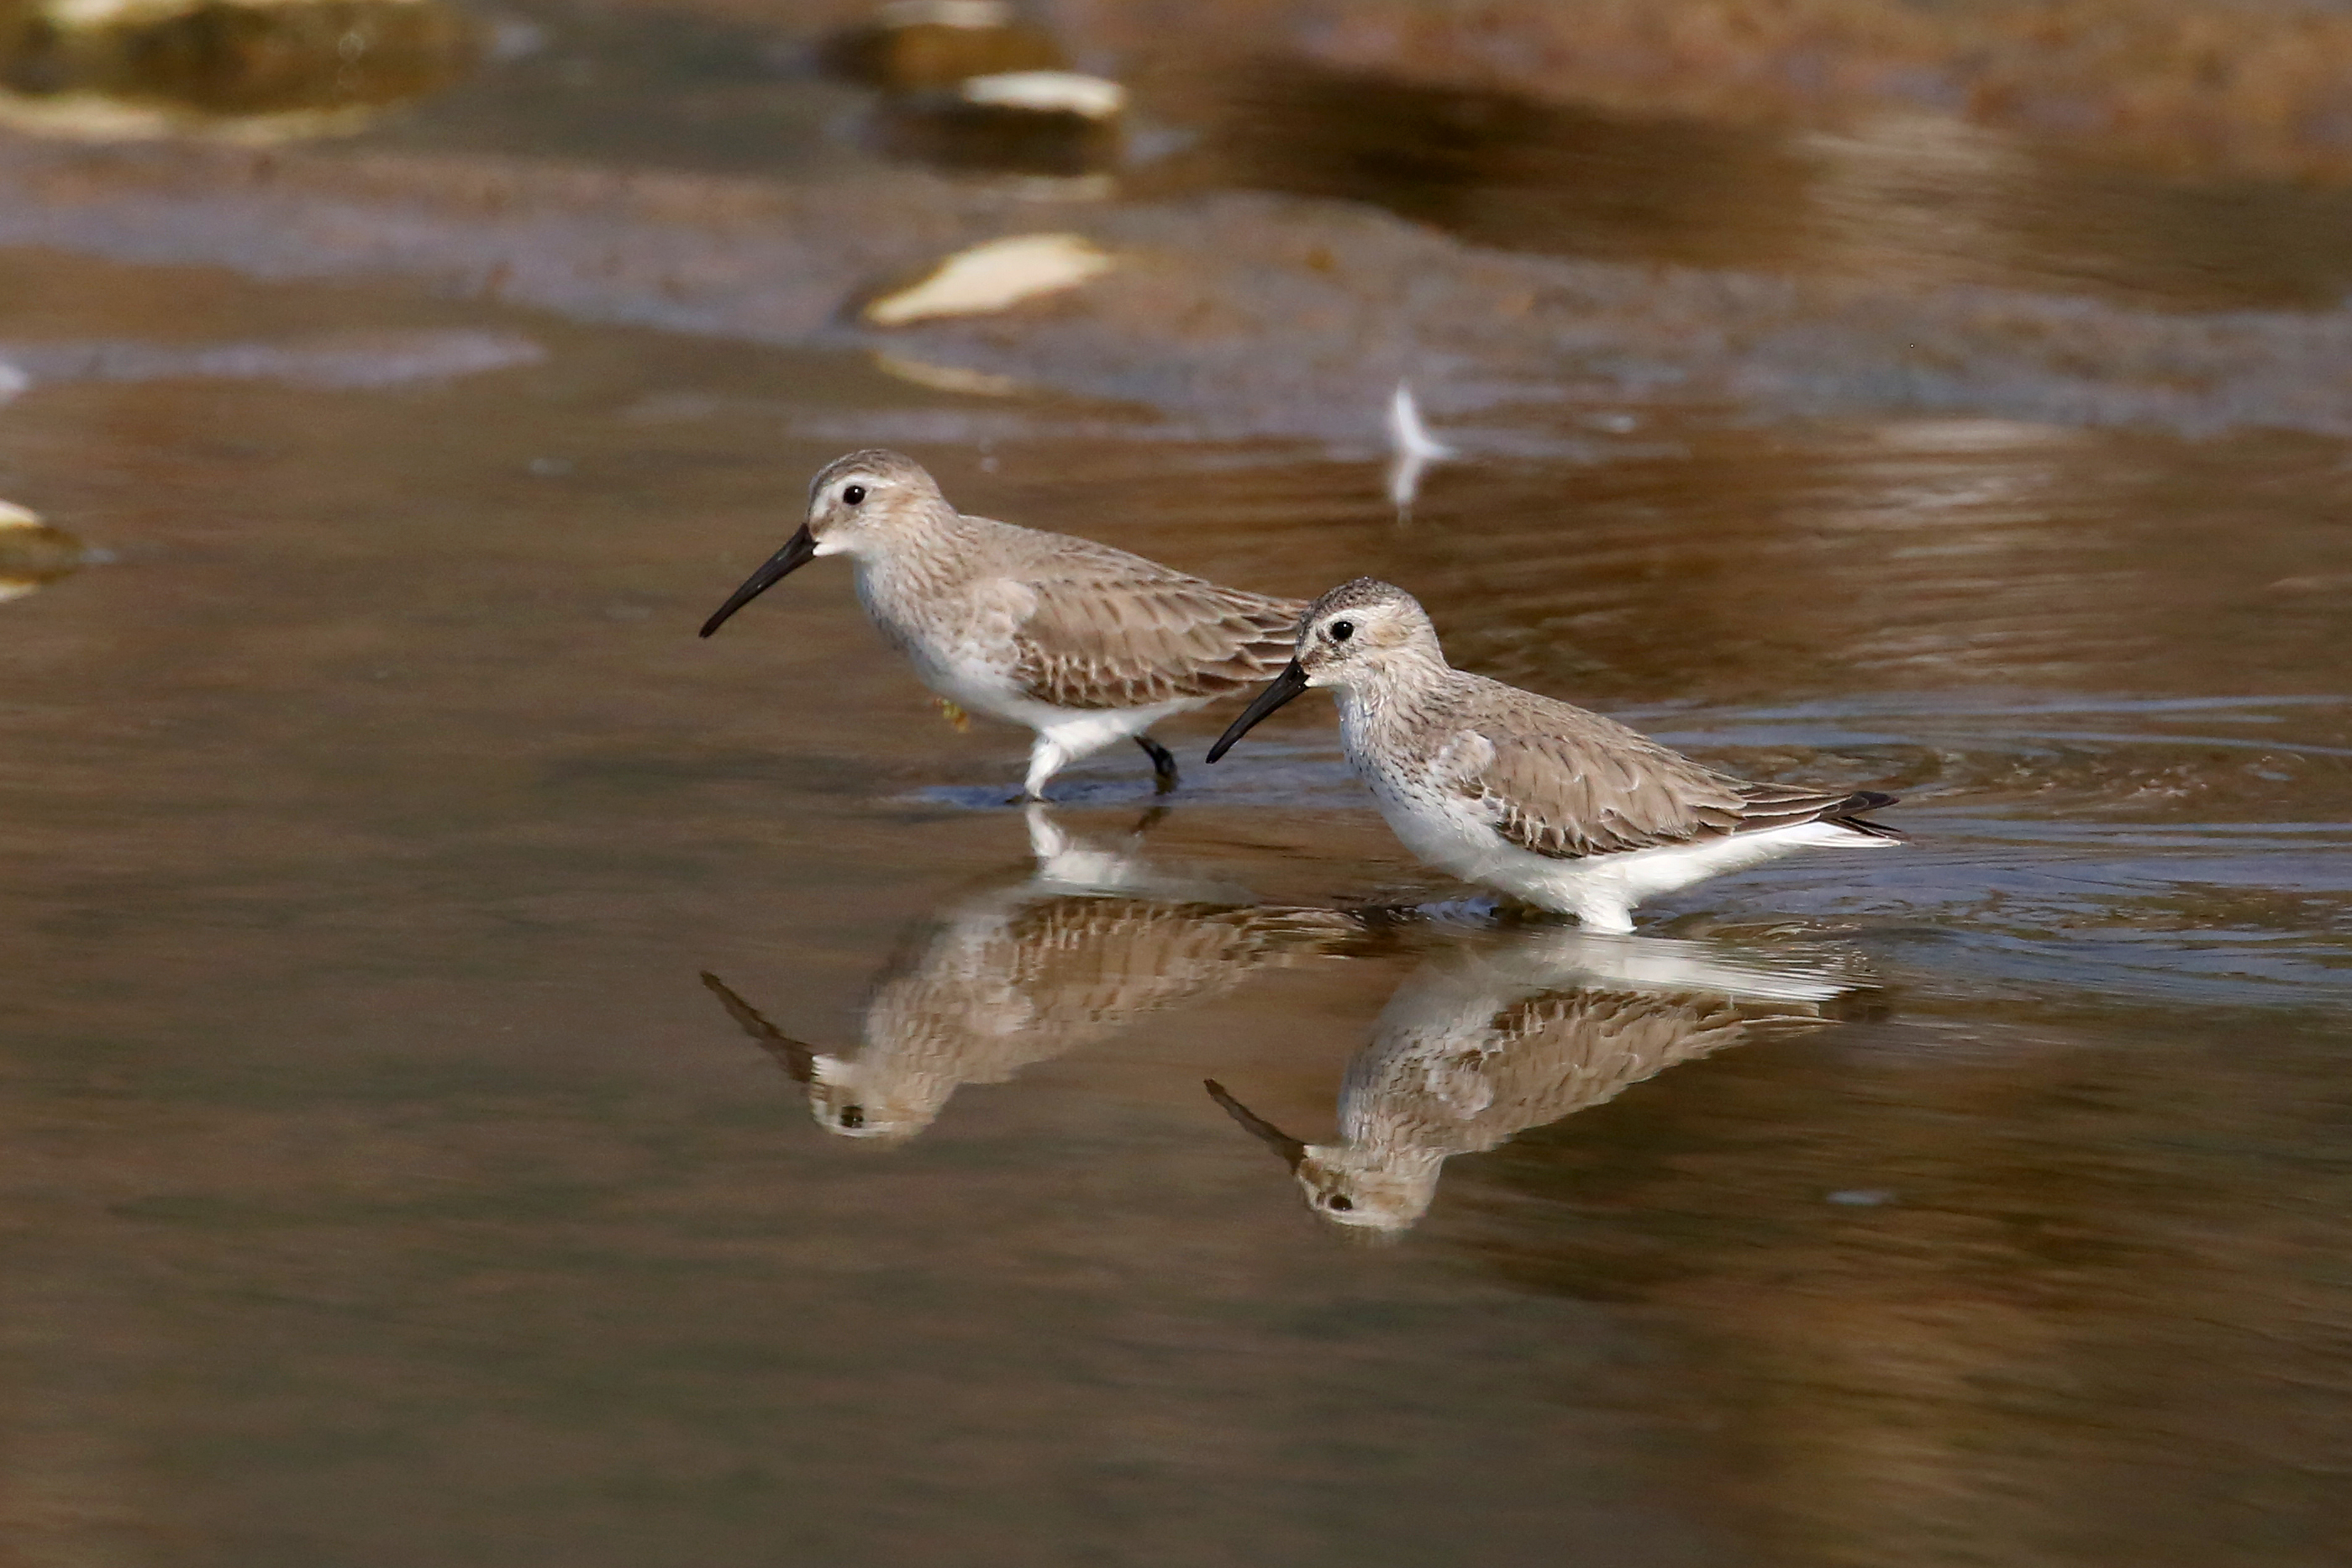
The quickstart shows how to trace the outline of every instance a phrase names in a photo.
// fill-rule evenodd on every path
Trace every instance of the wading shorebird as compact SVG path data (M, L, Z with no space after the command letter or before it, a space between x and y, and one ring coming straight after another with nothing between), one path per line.
M1493 1149L1522 1132L1600 1105L1670 1067L1762 1037L1808 1032L1834 1021L1829 1004L1869 986L1843 959L1773 963L1687 942L1591 934L1555 927L1524 931L1501 943L1439 953L1402 984L1380 1016L1368 1045L1349 1062L1339 1095L1338 1140L1311 1145L1257 1116L1213 1079L1205 1085L1219 1105L1286 1162L1314 1214L1336 1225L1393 1237L1414 1225L1433 1204L1446 1159Z
M920 465L895 452L868 448L835 459L812 480L807 521L700 628L707 638L741 607L813 558L841 553L853 558L859 601L887 640L911 658L923 682L961 709L989 714L1036 731L1023 795L1034 800L1062 767L1129 737L1151 758L1160 791L1175 786L1176 759L1145 731L1160 721L1240 691L1280 668L1291 651L1303 602L1230 589L1097 542L958 513Z
M1312 687L1334 689L1346 753L1397 837L1423 860L1605 932L1630 932L1632 909L1644 900L1806 847L1866 847L1901 841L1903 834L1856 815L1895 804L1897 797L1873 791L1841 793L1742 780L1699 763L1612 721L1566 703L1451 668L1423 607L1400 587L1362 577L1328 592L1303 616L1293 659L1207 752L1212 763L1262 719Z
M1069 838L1034 805L1028 814L1035 874L952 905L885 969L865 1008L861 1043L848 1051L825 1051L786 1036L711 973L701 978L738 1023L803 1090L817 1125L839 1136L887 1142L905 1142L928 1128L963 1084L1005 1082L1023 1068L1108 1039L1145 1017L1206 1002L1230 992L1259 970L1344 954L1366 939L1363 922L1339 910L1255 905L1245 888L1164 870L1129 854Z

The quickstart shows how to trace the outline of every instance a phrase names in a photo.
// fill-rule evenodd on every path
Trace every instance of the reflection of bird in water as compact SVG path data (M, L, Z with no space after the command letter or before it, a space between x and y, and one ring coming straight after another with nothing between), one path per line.
M1028 816L1037 872L1017 886L992 890L948 909L928 936L888 965L866 1007L862 1045L850 1054L828 1054L784 1035L712 975L703 978L736 1019L806 1089L814 1118L827 1131L848 1136L895 1141L910 1138L931 1123L961 1084L1003 1082L1023 1068L1103 1040L1146 1016L1221 995L1259 969L1336 952L1362 931L1359 921L1334 910L1255 906L1244 889L1163 872L1133 857L1073 841L1034 805Z
M1340 1089L1338 1142L1308 1145L1253 1113L1213 1080L1207 1088L1222 1107L1286 1160L1316 1214L1337 1224L1396 1234L1414 1225L1431 1205L1447 1157L1495 1148L1521 1132L1598 1105L1664 1069L1769 1032L1801 1030L1832 1022L1822 1005L1865 986L1834 963L1778 967L1692 942L1535 929L1494 948L1463 947L1433 959L1402 985L1378 1020L1370 1042L1350 1061Z

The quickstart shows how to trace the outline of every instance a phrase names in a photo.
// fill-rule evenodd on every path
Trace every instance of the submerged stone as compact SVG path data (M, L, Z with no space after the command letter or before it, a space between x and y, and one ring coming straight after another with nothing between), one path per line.
M0 0L0 123L36 132L102 140L188 134L266 142L354 131L385 110L450 85L470 68L479 49L478 31L465 15L442 0Z

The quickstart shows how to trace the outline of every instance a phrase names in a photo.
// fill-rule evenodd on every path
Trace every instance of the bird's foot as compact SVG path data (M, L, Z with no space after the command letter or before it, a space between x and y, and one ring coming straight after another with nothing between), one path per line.
M1152 761L1155 777L1155 793L1164 795L1175 791L1179 783L1179 771L1175 757L1164 747L1145 733L1132 737Z

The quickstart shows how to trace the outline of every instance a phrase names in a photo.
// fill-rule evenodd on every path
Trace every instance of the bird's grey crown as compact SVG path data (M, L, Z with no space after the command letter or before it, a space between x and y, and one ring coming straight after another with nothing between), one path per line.
M1306 619L1310 623L1318 622L1328 615L1347 609L1362 607L1380 604L1415 603L1404 590L1378 578L1363 576L1341 584L1327 592L1309 607Z
M911 481L921 487L936 489L935 481L921 465L902 454L885 448L864 448L837 458L819 470L811 481L809 495L813 501L838 479L847 474L860 473L879 479Z

